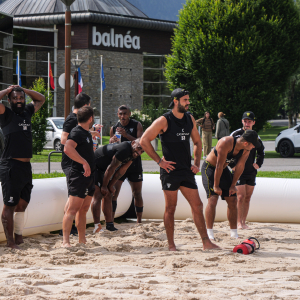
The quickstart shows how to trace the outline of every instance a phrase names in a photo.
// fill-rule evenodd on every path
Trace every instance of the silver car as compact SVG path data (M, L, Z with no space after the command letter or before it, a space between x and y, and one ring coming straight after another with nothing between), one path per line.
M64 121L65 121L63 117L51 117L47 119L46 138L47 142L45 146L43 147L46 149L54 149L57 151L61 151L61 133L62 135Z

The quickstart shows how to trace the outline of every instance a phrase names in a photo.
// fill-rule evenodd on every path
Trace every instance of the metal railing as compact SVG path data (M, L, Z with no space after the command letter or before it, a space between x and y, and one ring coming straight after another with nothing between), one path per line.
M55 153L62 153L62 151L51 151L48 155L48 173L50 173L50 162L51 164L50 159L52 154Z

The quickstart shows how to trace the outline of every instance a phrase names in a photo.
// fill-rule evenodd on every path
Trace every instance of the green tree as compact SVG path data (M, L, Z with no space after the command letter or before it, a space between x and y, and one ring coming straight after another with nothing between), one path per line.
M35 80L31 89L37 91L45 96L46 100L44 104L39 111L35 113L32 117L32 126L33 148L33 154L40 154L42 151L46 143L46 129L47 123L46 119L52 115L51 109L52 107L52 103L53 97L50 92L48 98L48 92L45 81L41 78Z
M172 47L172 55L168 56L166 66L166 76L172 89L178 87L185 88L191 92L192 107L191 109L196 118L202 116L205 110L211 111L212 116L216 116L219 111L225 112L231 124L232 129L240 127L242 113L247 110L253 111L257 117L256 130L261 129L266 121L274 116L277 111L281 97L285 91L290 77L298 68L300 64L300 18L299 13L293 0L189 0L180 12L178 26L175 30Z

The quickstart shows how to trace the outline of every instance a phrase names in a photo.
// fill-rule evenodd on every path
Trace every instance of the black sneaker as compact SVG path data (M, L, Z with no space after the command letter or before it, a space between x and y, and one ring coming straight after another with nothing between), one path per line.
M118 229L114 227L113 223L112 225L108 224L110 225L106 225L106 230L113 231L117 231Z

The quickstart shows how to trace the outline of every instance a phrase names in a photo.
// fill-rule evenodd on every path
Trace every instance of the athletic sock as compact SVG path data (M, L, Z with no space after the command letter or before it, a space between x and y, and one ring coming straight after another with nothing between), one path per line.
M213 229L207 229L207 233L210 240L214 240L214 234Z
M231 237L234 238L239 238L238 234L237 229L230 229Z
M112 222L106 222L106 229L110 231L117 231L118 229L114 227L114 223Z
M93 234L95 234L100 224L101 223L96 223L98 224L94 224L95 226L94 231L93 229ZM102 232L105 230L102 229L98 232Z

